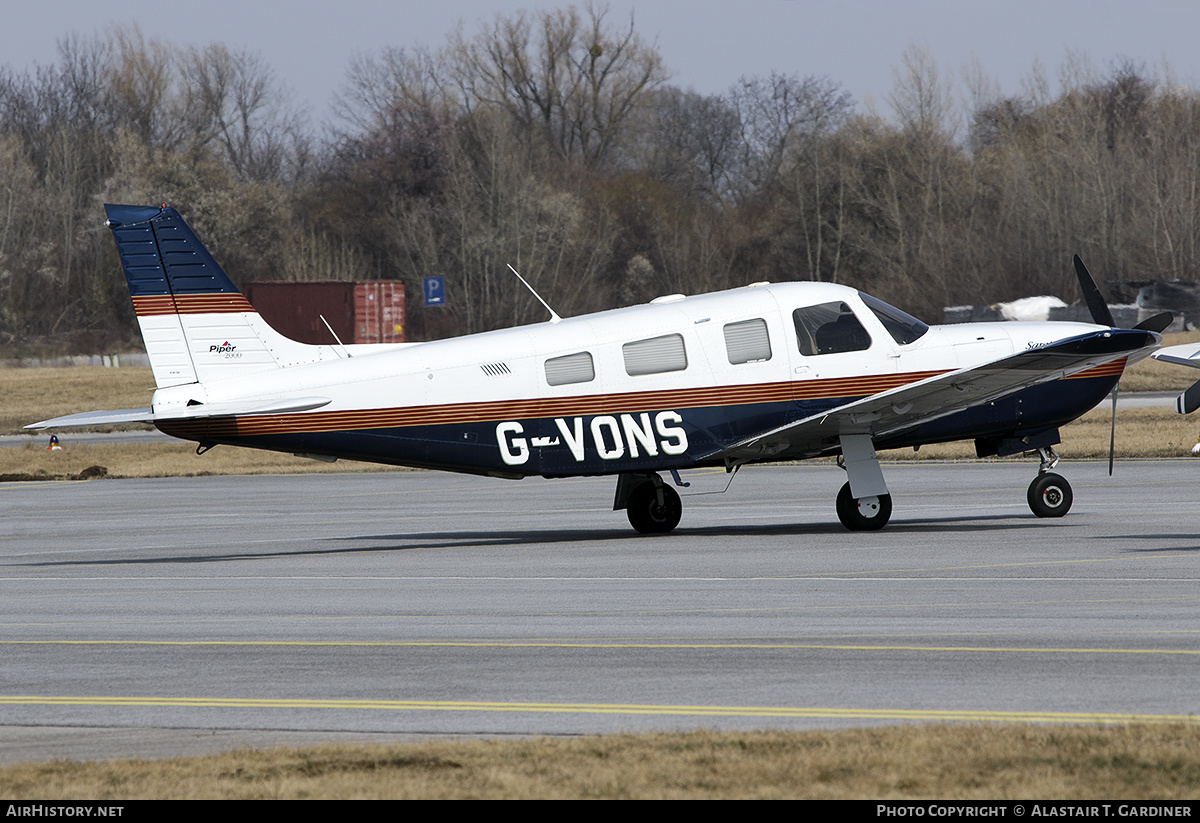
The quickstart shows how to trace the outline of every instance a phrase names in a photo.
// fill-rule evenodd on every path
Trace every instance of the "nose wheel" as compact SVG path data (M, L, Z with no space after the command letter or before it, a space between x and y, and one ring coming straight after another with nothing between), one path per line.
M1073 496L1070 484L1061 476L1051 471L1058 465L1059 457L1050 446L1037 449L1041 461L1038 475L1031 483L1027 492L1027 501L1032 512L1039 517L1062 517L1070 510L1073 500Z
M1028 488L1027 497L1029 508L1037 517L1061 517L1067 514L1073 502L1073 494L1070 484L1060 475L1047 471L1035 478Z

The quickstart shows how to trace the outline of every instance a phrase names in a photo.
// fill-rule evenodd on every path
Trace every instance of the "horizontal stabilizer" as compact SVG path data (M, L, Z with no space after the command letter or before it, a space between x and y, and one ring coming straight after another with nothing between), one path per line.
M151 408L87 412L47 420L25 426L26 429L37 429L147 423L217 417L281 414L302 412L322 407L332 402L327 397L303 397L278 400L247 400L227 403L201 404L175 407L156 413Z
M74 414L26 425L24 429L34 429L113 425L136 423L152 423L154 418L153 410L149 407L140 409L108 410L94 411Z

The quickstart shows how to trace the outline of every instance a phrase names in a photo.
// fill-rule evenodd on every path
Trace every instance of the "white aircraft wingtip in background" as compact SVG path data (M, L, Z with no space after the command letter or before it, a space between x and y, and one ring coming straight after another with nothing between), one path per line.
M502 477L616 475L615 502L639 533L669 533L682 518L681 499L660 473L716 465L731 471L747 464L837 455L849 478L835 501L839 519L850 530L881 529L891 516L891 500L876 451L970 438L980 456L1037 452L1041 463L1027 496L1037 516L1062 517L1072 505L1070 484L1054 472L1060 426L1086 413L1113 391L1124 367L1158 348L1164 315L1131 329L1118 329L1082 261L1074 261L1095 324L1051 322L970 324L932 327L852 287L814 282L759 284L708 295L675 295L643 305L428 343L375 346L311 346L287 339L265 324L173 208L105 205L157 384L151 408L89 413L35 423L30 428L142 421L205 448L224 443L328 459L344 458Z
M1163 348L1153 353L1152 358L1165 362L1200 369L1200 343L1189 343ZM1197 381L1176 399L1175 410L1181 414L1189 414L1200 407L1200 381Z

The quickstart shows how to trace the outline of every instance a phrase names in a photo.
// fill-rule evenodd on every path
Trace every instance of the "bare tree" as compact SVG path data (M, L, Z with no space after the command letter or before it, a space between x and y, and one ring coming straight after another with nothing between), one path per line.
M346 82L334 100L334 110L345 126L335 135L340 141L357 135L397 129L405 125L401 118L410 113L439 111L453 117L465 113L458 89L451 82L443 53L434 53L422 48L411 50L386 46L377 56L359 56L351 62Z
M632 17L627 27L615 28L606 24L607 9L589 5L583 13L573 6L563 10L499 17L478 36L466 40L460 31L452 41L448 54L451 71L469 105L494 106L508 112L525 134L537 136L562 158L580 157L590 165L605 161L648 93L665 81L667 75L659 53L636 33Z
M214 142L219 146L225 161L240 179L252 182L278 181L295 167L294 156L298 144L304 142L303 116L291 110L287 96L275 82L271 71L258 55L245 52L232 52L222 44L212 44L202 49L191 48L181 57L182 93L189 101L182 108L195 118L190 128L202 144Z
M622 166L644 169L657 179L692 196L718 205L732 202L734 194L734 176L741 154L741 122L733 105L722 95L704 95L667 85L652 93L648 98L644 113L645 122L637 128L637 141L628 141Z

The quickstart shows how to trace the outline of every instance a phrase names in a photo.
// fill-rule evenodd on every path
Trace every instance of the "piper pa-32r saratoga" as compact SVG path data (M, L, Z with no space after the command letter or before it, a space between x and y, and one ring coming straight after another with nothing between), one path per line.
M1158 348L1162 323L1147 321L1143 328L1117 329L1083 263L1075 262L1096 325L1060 322L971 324L931 327L868 295L844 286L809 282L757 284L704 296L671 295L637 306L546 322L433 342L389 345L306 345L287 339L266 325L173 208L105 206L157 384L150 408L78 414L34 424L30 428L148 422L169 435L199 442L198 453L220 443L280 451L326 460L342 458L511 478L616 475L615 503L639 533L670 533L682 516L680 497L660 474L698 467L737 468L745 464L837 455L849 478L836 499L838 517L849 530L881 529L891 516L891 500L875 451L972 438L980 456L1038 452L1042 462L1027 497L1037 516L1062 516L1073 502L1070 486L1054 469L1060 426L1091 410L1113 389L1125 366Z

